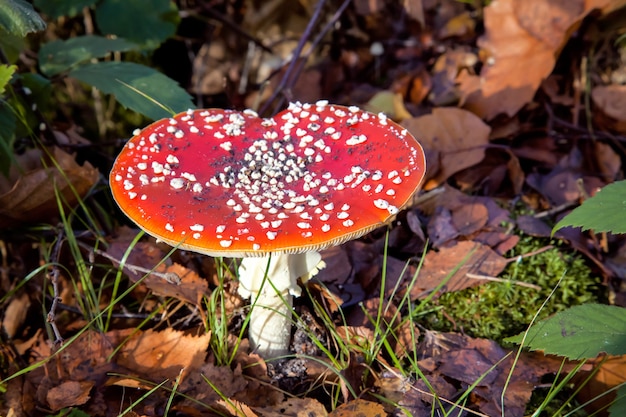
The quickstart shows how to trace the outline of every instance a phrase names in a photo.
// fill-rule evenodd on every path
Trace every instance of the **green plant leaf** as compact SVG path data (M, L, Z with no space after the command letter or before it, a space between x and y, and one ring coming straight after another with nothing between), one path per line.
M126 51L139 48L137 45L121 38L113 39L108 39L100 36L88 35L69 39L64 41L60 40L51 42L46 44L40 49L39 56L39 62L41 71L48 76L52 76L67 70L80 63L95 58L100 58L112 51Z
M6 102L0 100L0 171L4 176L8 176L11 163L14 161L13 149L13 145L15 138L16 121L14 113Z
M169 0L104 0L96 8L96 21L101 31L106 34L113 34L145 46L150 49L154 49L167 39L175 34L179 21L178 11L174 3Z
M553 233L563 227L569 226L578 227L582 227L582 231L592 229L595 233L603 232L626 233L626 181L619 181L608 185L603 188L594 196L586 200L578 207L558 222L553 229Z
M570 359L593 358L603 352L613 355L621 355L626 353L626 308L597 304L585 304L568 309L536 324L528 330L524 345L533 350L542 350L549 354L554 354L566 357ZM522 343L524 335L523 333L504 340L515 343Z
M19 54L24 50L25 46L25 38L11 34L5 30L1 25L0 27L0 46L5 54L9 63L16 63L19 58Z
M0 0L0 26L10 34L23 37L32 32L37 32L45 29L46 25L44 21L34 9L32 5L23 0Z
M139 64L122 62L99 62L81 66L70 72L69 75L95 87L108 94L113 94L120 104L155 120L195 107L191 100L191 96L173 80L153 69Z
M15 65L0 65L0 95L4 94L6 87L11 79L17 68Z
M35 0L34 3L37 8L50 17L55 19L64 16L73 17L81 13L84 7L92 7L98 0Z

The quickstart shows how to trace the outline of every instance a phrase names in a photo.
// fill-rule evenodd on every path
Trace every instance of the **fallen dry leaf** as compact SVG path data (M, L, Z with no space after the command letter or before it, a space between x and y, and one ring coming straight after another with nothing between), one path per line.
M582 404L587 404L586 411L591 412L608 407L615 399L615 392L608 392L626 381L626 355L620 356L602 356L589 362L595 367L599 368L591 375L592 371L584 372L579 372L574 379L577 387L580 384L585 383L578 393L577 398ZM585 380L591 376L588 381Z
M177 263L172 263L170 258L163 261L166 255L153 242L137 242L132 248L127 258L123 269L132 281L136 282L147 274L142 283L147 288L154 292L154 294L165 297L172 297L194 305L199 305L205 295L209 295L208 282L199 276L198 273ZM122 232L119 237L109 244L106 252L115 266L119 266L118 260L122 259L137 231Z
M329 415L325 408L320 402L313 398L290 398L285 401L270 407L255 407L253 408L259 417L325 417Z
M489 416L502 415L518 417L523 416L526 405L536 385L544 375L556 372L561 365L561 359L551 360L539 354L523 354L516 361L514 353L504 349L492 340L475 338L455 333L442 333L426 331L419 349L423 358L420 362L420 367L431 380L438 381L443 377L449 381L457 381L463 391L472 384L476 384L472 391L473 403L479 411ZM425 387L418 380L416 384L423 391ZM428 401L429 396L421 396L422 401ZM502 400L504 399L504 415ZM567 370L572 368L566 365Z
M232 416L241 417L260 417L260 415L253 411L246 403L233 399L219 399L216 403L219 407Z
M236 367L234 370L227 366L218 366L212 363L206 363L197 369L192 370L180 385L180 390L195 401L201 401L207 404L214 403L224 397L231 398L236 394L245 390L248 384L244 377L240 366ZM187 400L182 403L192 406L194 402ZM206 382L208 379L215 388L213 388Z
M485 119L489 120L501 113L512 116L531 100L544 79L552 72L558 53L568 39L571 32L593 8L606 6L609 1L559 0L494 0L484 9L485 21L485 35L479 39L479 44L488 54L479 77L463 71L458 77L464 107Z
M439 185L455 173L478 163L484 158L486 146L489 142L490 127L472 113L461 109L453 108L434 108L432 114L404 120L401 124L405 127L420 141L426 152L426 157L429 162L423 189L428 190Z
M517 238L509 234L504 224L511 221L509 212L503 208L491 197L469 196L452 187L446 185L431 192L431 196L422 200L417 207L431 217L427 225L428 234L433 246L437 248L449 245L451 241L461 237L484 243L493 249L498 249L498 253L502 254L515 245Z
M13 339L16 335L18 330L25 322L31 303L29 296L26 292L18 292L11 297L4 311L4 316L2 319L1 328L10 339Z
M561 75L551 74L549 77L542 81L541 87L543 91L547 94L551 102L555 104L559 104L565 106L572 106L576 103L572 96L572 92L570 91L563 92L561 86L562 83L564 83L564 77Z
M457 291L481 284L481 280L472 279L467 277L467 273L490 276L497 276L507 266L507 260L488 247L479 243L470 241L461 241L450 247L441 248L438 252L432 250L427 253L415 284L410 290L411 300L424 298L432 291L454 271L442 288L441 292Z
M52 218L58 216L57 192L71 208L77 203L79 198L83 198L99 178L98 170L86 161L83 166L78 165L73 155L69 154L58 148L51 148L49 156L53 158L58 167L44 154L38 149L32 149L17 158L17 164L22 171L13 165L9 178L0 175L0 228L17 225L23 223L32 223L43 220L50 222Z
M593 113L595 122L600 126L622 133L626 133L626 85L607 85L605 86L597 86L592 89L591 95L596 111Z
M211 335L207 333L199 336L194 336L169 328L163 331L146 330L135 333L130 338L119 350L116 359L117 363L145 378L156 382L160 382L166 379L176 379L183 369L186 375L192 370L197 369L203 364Z
M344 404L343 404L338 407L329 414L329 417L383 417L387 415L383 406L377 403L361 399L357 399Z
M448 50L438 57L432 69L432 87L429 96L429 101L436 107L453 105L459 101L459 92L456 83L456 78L460 71L473 68L478 61L478 57L468 47L458 46L453 49Z
M524 184L525 174L516 155L509 148L492 148L487 149L485 157L481 163L465 170L455 175L454 180L459 189L465 192L472 194L477 193L486 195L511 198L521 194L522 188Z
M575 202L586 195L593 195L600 188L606 185L601 179L596 176L585 175L588 171L585 165L587 160L579 148L572 148L571 152L560 160L557 166L545 175L538 172L529 173L526 182L537 191L554 207L569 203Z
M50 389L47 393L47 397L46 397L48 404L53 411L57 411L63 408L77 406L85 404L90 398L89 394L91 389L95 384L90 381L66 381L57 386Z

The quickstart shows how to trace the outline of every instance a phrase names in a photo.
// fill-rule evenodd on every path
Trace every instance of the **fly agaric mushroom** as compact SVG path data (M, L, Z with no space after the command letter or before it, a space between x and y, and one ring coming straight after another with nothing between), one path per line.
M315 104L294 103L273 118L263 119L250 110L242 112L218 109L192 110L155 122L141 131L136 131L115 161L110 176L113 197L124 213L148 233L173 246L213 256L244 257L239 270L240 294L256 300L251 313L249 336L252 345L265 359L286 354L289 346L292 296L301 294L296 280L314 270L321 258L317 251L359 237L392 219L408 202L421 183L425 172L425 160L422 148L412 135L381 113L377 115L352 107L333 105L321 100Z

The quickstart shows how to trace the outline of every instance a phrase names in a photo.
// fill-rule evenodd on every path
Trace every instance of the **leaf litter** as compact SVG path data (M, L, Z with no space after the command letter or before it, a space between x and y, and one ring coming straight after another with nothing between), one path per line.
M128 389L143 393L162 383L163 387L134 406L139 415L162 415L172 391L177 397L170 411L193 415L298 416L429 415L439 400L448 411L456 406L462 415L523 415L534 388L559 370L561 362L538 353L523 353L514 364L515 353L492 341L455 333L438 333L404 320L403 294L413 303L495 280L512 261L506 254L519 243L519 232L549 238L551 229L546 220L553 221L622 175L625 91L620 76L626 65L618 53L604 52L612 67L595 66L594 88L584 91L583 73L563 69L562 60L580 61L569 45L584 46L597 19L622 5L620 1L496 0L477 10L455 1L402 1L388 10L383 2L358 0L341 14L341 23L321 50L308 42L299 75L284 82L293 51L314 10L315 3L274 0L263 5L252 5L239 17L238 31L225 30L203 45L194 58L188 90L204 95L205 106L218 105L225 94L234 107L252 107L284 94L291 100L331 99L388 113L415 135L425 147L429 164L424 191L389 227L322 254L327 266L308 286L311 300L299 300L295 309L302 321L294 336L295 359L268 364L238 338L246 306L236 294L236 283L223 283L237 268L226 261L220 277L213 262L179 251L166 258L171 249L146 238L131 247L122 269L132 287L113 315L112 326L104 332L88 328L90 318L82 316L72 277L74 266L60 276L62 307L56 319L68 340L61 348L53 345L42 324L33 325L33 314L41 312L41 288L47 278L42 270L21 289L12 280L35 270L47 258L22 242L4 241L1 291L13 294L2 301L2 328L8 339L6 395L0 406L22 416L77 407L92 415L114 415L140 396L119 397ZM74 155L54 147L51 153L65 175L60 177L48 158L28 153L20 157L25 169L0 183L0 227L58 218L54 184L72 207L98 183L99 171L88 162L79 164ZM555 234L589 258L601 273L616 305L626 305L624 240L612 235L604 239L569 227ZM598 369L580 396L582 403L624 382L622 356L587 365L585 372ZM93 236L85 240L94 259L117 270L137 232L122 226L110 232L104 250L96 249ZM366 365L365 354L382 331L396 359L416 357L422 378L397 368L387 352L376 352L376 366ZM206 325L208 317L226 317L227 337L221 346L234 354L227 359L212 350L218 334ZM338 341L352 348L340 372L310 339L312 333L339 357ZM592 99L594 132L581 123L584 94ZM215 312L208 309L208 297L224 294ZM42 362L26 374L10 377L25 365ZM311 301L315 301L331 319L332 330ZM330 20L337 9L326 4L325 17ZM472 386L471 394L459 406L454 403ZM107 279L102 270L94 270L93 280ZM381 328L374 328L372 318L380 320ZM241 32L252 38L242 43ZM111 292L105 290L103 308Z

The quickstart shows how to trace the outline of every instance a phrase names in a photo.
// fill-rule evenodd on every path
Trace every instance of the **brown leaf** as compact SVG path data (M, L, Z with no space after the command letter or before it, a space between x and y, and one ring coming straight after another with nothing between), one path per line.
M383 417L387 415L382 405L377 403L360 399L356 399L345 404L342 404L329 414L329 417Z
M425 24L424 8L421 0L402 0L402 4L404 9L410 17L411 17L415 20L420 23L423 28Z
M458 79L463 96L464 107L485 119L491 119L502 112L511 117L531 100L541 83L552 71L559 51L567 40L571 31L591 9L583 0L494 0L484 9L485 19L485 35L479 39L479 45L487 51L488 56L479 76L470 75L466 72L461 73Z
M564 83L562 75L551 74L548 78L542 81L541 87L543 91L547 94L550 99L552 103L570 107L574 105L575 101L572 95L569 91L565 92L566 93L562 92L561 84Z
M476 242L468 241L461 241L453 246L441 249L437 252L431 250L427 253L416 283L410 290L412 300L424 298L433 290L453 271L458 268L444 285L442 292L457 291L474 286L479 285L481 281L468 278L465 274L470 273L478 275L497 276L506 266L507 260L486 246Z
M220 408L224 410L231 415L239 417L241 416L246 417L260 417L260 415L255 412L246 404L237 400L233 399L223 400L225 399L219 399L216 403Z
M594 114L594 118L598 125L622 133L626 133L626 85L607 85L593 87L591 96L597 111Z
M19 292L11 297L4 311L4 316L2 320L1 327L8 337L12 339L16 336L18 330L25 322L31 303L29 296L26 292Z
M157 295L167 297L173 297L197 306L201 303L202 297L209 294L208 282L199 276L196 272L177 263L172 264L170 258L162 262L165 255L153 242L137 242L126 259L124 271L132 281L136 282L145 275L148 274L142 283ZM132 240L133 235L124 233L109 245L106 252L111 258L114 265L120 265L116 260L122 259ZM155 274L146 272L154 269ZM176 278L173 282L172 277Z
M473 67L478 61L478 57L466 47L456 46L455 49L448 50L438 57L432 69L432 87L429 96L430 101L434 106L439 107L457 104L459 98L459 92L456 83L457 76L461 70L465 70Z
M458 228L468 224L463 233L468 233L465 237L488 244L491 248L496 248L505 241L509 241L505 246L516 243L511 241L506 228L503 224L511 221L508 211L500 207L493 198L467 195L447 185L432 192L432 197L423 199L417 207L423 212L430 216L427 228L433 247L437 248L445 246L452 240L462 235ZM484 207L487 211L486 219ZM475 227L480 224L484 224L480 227ZM471 216L467 220L465 216Z
M57 411L63 408L81 405L86 403L90 398L89 392L94 385L94 383L90 381L66 381L57 386L50 389L47 393L46 397L48 404L53 411Z
M285 401L270 407L254 407L254 411L261 417L325 417L329 415L325 408L320 402L313 398L290 398Z
M476 383L472 391L471 401L478 410L489 416L502 414L502 398L504 398L504 407L507 416L523 416L525 408L535 386L544 375L556 372L562 364L560 360L552 360L540 354L523 354L516 359L515 354L504 349L492 340L475 338L453 333L440 333L427 331L419 349L424 359L420 360L420 368L434 381L444 378L448 381L459 381L464 388ZM503 392L505 385L507 389L503 397ZM421 399L427 400L428 396Z
M211 334L207 333L199 336L192 336L169 328L161 332L150 330L134 334L120 349L117 356L117 363L135 372L144 378L157 382L167 379L175 379L183 368L186 373L201 366L205 358Z
M0 175L0 228L23 223L40 221L45 219L50 223L50 218L58 215L57 193L64 198L68 205L72 207L78 202L78 198L83 198L99 178L98 170L86 161L83 166L78 165L74 157L58 148L51 148L51 156L59 167L38 149L29 150L23 155L17 157L21 172L17 167L12 167L9 178Z
M421 142L427 154L427 160L438 159L438 164L430 164L427 168L426 178L424 189L431 189L439 185L455 173L478 163L484 158L486 145L489 141L490 128L473 114L462 109L450 108L434 108L432 114L405 120L401 123ZM433 171L431 167L438 166L438 171Z
M522 188L524 184L525 175L521 167L519 160L511 150L506 148L492 148L487 149L485 157L481 163L465 170L455 175L454 180L457 185L462 191L470 193L479 193L485 195L511 197L521 194Z
M618 356L601 357L592 361L598 368L589 381L584 381L589 377L591 372L578 372L575 378L575 382L576 386L585 382L578 394L577 399L583 404L587 404L586 408L588 412L604 409L604 407L608 407L615 399L615 392L609 392L613 389L626 381L626 355Z
M205 363L199 368L191 371L188 376L184 379L180 386L181 391L194 400L186 400L185 404L193 405L193 401L200 401L209 404L214 403L224 397L231 398L235 395L246 390L248 384L241 370L241 366L237 366L234 370L227 366L218 366L211 363ZM209 380L215 389L205 382Z
M488 220L488 211L487 207L479 203L472 203L474 204L464 205L453 212L452 222L461 236L468 236L476 232L486 225Z

